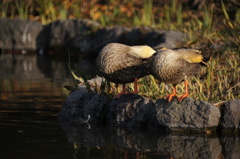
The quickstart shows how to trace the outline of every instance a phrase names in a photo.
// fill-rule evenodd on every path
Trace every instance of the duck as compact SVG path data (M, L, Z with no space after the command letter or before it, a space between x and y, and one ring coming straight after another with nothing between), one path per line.
M149 62L151 58L156 52L154 49L147 45L143 45L129 46L124 44L118 43L109 43L102 49L97 57L96 61L98 70L99 70L99 76L101 76L108 80L108 81L112 82L116 84L122 84L122 91L118 94L117 98L118 98L123 94L127 94L126 85L127 83L131 83L134 82L134 90L132 93L138 94L138 79L139 79L150 74L149 70L147 67L149 66Z
M150 68L150 74L152 75L158 80L167 84L172 84L173 86L173 93L168 95L166 99L170 102L172 101L175 96L176 96L179 102L182 102L184 98L188 97L189 96L188 87L188 77L200 74L201 70L201 68L205 66L208 67L210 66L206 63L211 59L212 49L208 49L207 47L204 47L200 49L190 48L182 48L170 49L164 48L157 50L157 52L150 63L151 67ZM176 88L177 84L181 83L184 82L185 88L185 93L181 95L177 96L177 92ZM205 52L204 56L201 51Z

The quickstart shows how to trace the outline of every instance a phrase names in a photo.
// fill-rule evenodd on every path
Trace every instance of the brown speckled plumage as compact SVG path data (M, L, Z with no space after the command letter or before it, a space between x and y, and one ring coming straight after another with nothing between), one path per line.
M155 52L154 50L147 46L133 46L133 47L122 44L116 43L110 43L103 48L97 58L97 65L100 72L100 76L104 77L108 80L115 83L120 84L124 84L133 82L135 78L139 79L140 78L149 75L149 69L147 69L149 59ZM135 54L139 52L143 52L143 56L140 54Z
M199 73L202 66L203 65L199 63L201 62L195 63L190 63L186 60L183 58L183 54L196 55L200 54L194 49L181 49L175 50L168 49L164 50L160 50L157 55L155 55L154 59L153 59L151 64L152 68L151 71L154 77L163 82L170 84L177 84L183 81L189 76Z
M208 57L204 58L200 51L196 49L185 49L181 48L183 49L165 49L159 50L155 56L154 57L150 64L151 66L151 74L157 79L162 82L164 82L168 84L173 84L174 88L174 94L170 95L171 96L169 100L170 102L172 98L172 96L176 96L176 85L184 81L185 81L186 89L186 93L184 97L184 98L188 95L187 86L187 78L190 76L195 75L200 73L202 66L207 65L206 63L209 59ZM180 97L179 101L182 101L183 97ZM203 48L202 51L204 51Z

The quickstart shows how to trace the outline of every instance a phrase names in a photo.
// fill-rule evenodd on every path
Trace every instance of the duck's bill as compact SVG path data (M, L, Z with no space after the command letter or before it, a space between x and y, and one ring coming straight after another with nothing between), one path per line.
M206 62L202 61L200 62L203 64L207 67L209 67L209 66Z

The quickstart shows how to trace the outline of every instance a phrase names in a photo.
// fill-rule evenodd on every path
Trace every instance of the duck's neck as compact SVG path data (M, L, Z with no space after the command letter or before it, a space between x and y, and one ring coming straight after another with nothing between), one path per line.
M131 49L131 53L140 58L142 58L142 59L151 57L156 51L151 48L151 47L143 45L144 46L132 46Z

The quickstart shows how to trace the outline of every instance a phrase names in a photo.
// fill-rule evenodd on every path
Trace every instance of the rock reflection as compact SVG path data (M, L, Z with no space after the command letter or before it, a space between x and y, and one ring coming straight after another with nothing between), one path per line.
M161 152L169 152L173 158L195 159L217 159L218 157L221 153L221 149L222 149L218 138L216 137L212 138L204 136L186 136L172 135L168 135L170 136L163 137L159 137L158 140L158 151Z
M9 79L20 79L37 79L52 78L54 82L55 81L62 79L67 79L69 78L69 74L66 62L59 61L55 60L51 60L47 57L38 56L34 54L17 54L13 57L17 60L14 62L12 61L13 59L11 54L2 54L0 60L0 72L4 75L0 78Z
M240 140L239 136L233 137L235 136L228 137L230 136L225 136L221 138L221 142L223 146L223 150L222 152L225 157L225 159L240 159Z
M180 159L216 159L222 156L222 146L220 140L216 135L212 137L204 135L190 135L168 134L163 134L157 130L141 131L126 131L122 129L110 129L103 127L93 127L90 129L87 128L87 125L83 126L71 126L63 122L61 125L70 143L75 143L84 147L99 148L105 151L107 147L112 147L115 151L122 152L122 157L126 157L127 153L135 153L133 158L137 158L144 153L146 158L151 157L148 155L157 155L158 157ZM228 155L235 152L233 148L233 152L225 151L224 157ZM234 145L236 150L240 145ZM227 141L231 142L231 140L227 140Z

